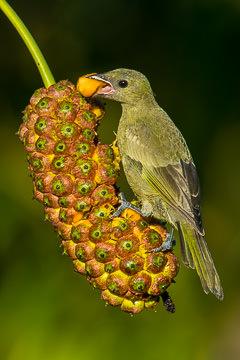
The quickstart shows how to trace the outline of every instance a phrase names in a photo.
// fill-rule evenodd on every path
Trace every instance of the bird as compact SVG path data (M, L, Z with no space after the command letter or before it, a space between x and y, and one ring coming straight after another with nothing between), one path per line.
M201 198L199 180L195 165L185 140L180 131L168 115L157 103L149 82L145 75L135 70L121 68L98 74L92 74L87 78L101 82L93 96L110 99L119 102L123 108L117 131L117 142L125 175L130 186L141 204L141 214L150 215L160 221L168 222L174 229L178 230L179 234L182 262L189 267L197 270L205 294L211 292L221 301L224 297L221 282L205 239L205 232L203 226L200 206ZM171 243L172 231L168 241Z

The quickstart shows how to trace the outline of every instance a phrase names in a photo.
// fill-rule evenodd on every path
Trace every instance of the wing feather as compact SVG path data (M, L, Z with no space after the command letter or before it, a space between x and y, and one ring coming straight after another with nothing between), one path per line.
M168 205L182 216L202 235L204 235L202 224L200 209L200 188L196 169L185 143L176 144L161 136L160 132L153 131L146 127L143 122L138 121L127 127L125 132L126 138L124 152L131 160L131 166L135 167L144 181L157 193L159 194Z

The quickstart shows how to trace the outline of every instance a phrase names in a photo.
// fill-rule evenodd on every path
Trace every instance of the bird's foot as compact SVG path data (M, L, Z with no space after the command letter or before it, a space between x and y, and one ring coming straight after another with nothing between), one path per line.
M123 211L128 208L133 210L137 212L144 217L147 217L151 215L152 213L153 212L148 213L144 213L140 208L134 205L127 201L123 193L121 192L119 195L119 200L121 204L116 211L111 217L111 219L112 219L119 216L121 213Z
M174 234L173 236L174 231L174 227L172 227L170 233L167 233L166 240L165 238L164 244L159 247L148 251L149 252L153 252L155 253L161 251L161 252L171 250L176 243L174 239Z

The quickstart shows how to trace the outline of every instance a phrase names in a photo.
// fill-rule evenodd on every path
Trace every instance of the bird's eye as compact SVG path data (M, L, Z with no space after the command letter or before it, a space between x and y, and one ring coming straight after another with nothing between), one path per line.
M118 83L118 85L122 88L126 88L128 85L128 81L126 80L120 80Z

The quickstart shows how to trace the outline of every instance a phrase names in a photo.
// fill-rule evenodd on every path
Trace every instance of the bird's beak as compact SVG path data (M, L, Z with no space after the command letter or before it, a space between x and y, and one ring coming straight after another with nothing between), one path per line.
M113 87L113 86L110 81L107 80L104 74L94 74L87 77L87 78L99 81L101 82L102 86L99 87L97 91L94 95L100 95L109 94L115 92L115 90Z
M93 97L100 96L100 94L103 98L106 94L106 96L115 92L115 90L112 85L110 81L107 80L104 74L97 74L93 73L95 74L90 74L80 77L77 84L77 89L83 96L88 97L95 96Z

